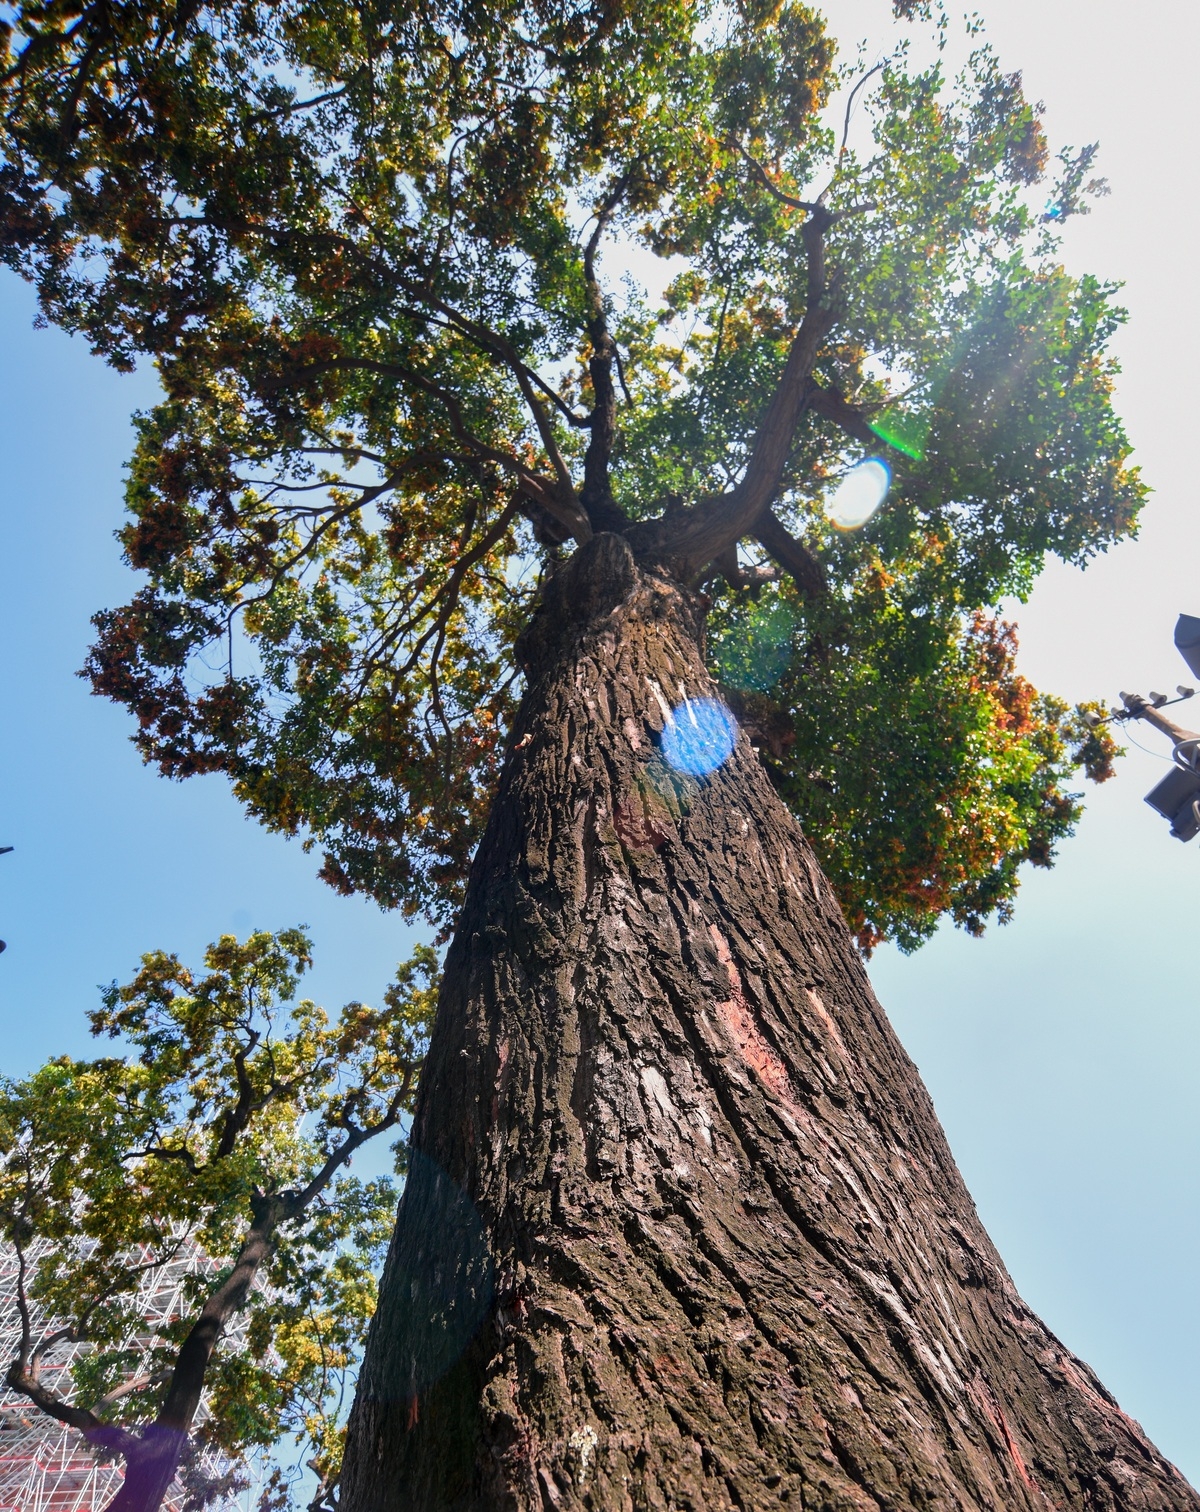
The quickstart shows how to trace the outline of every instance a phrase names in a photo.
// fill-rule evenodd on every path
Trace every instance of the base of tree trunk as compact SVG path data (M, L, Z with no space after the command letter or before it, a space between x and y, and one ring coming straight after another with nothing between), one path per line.
M663 760L661 731L716 693L702 663L702 605L667 577L639 568L618 536L598 536L556 574L523 647L530 685L451 953L414 1127L412 1163L351 1423L341 1502L343 1512L497 1512L919 1508L1200 1509L1200 1499L1093 1376L1024 1306L977 1217L920 1080L877 1003L830 888L742 732L728 760L708 778L683 777Z

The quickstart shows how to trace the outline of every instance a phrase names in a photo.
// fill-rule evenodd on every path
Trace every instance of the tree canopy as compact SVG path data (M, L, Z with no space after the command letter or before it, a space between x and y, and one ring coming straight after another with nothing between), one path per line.
M102 612L88 668L95 687L134 711L142 754L172 777L220 770L259 820L321 848L330 883L445 922L452 916L495 784L523 674L520 641L543 575L570 545L604 530L711 597L709 658L833 880L860 943L919 944L945 912L974 931L1010 910L1022 861L1046 864L1080 812L1072 772L1105 776L1113 748L1018 675L1000 601L1026 593L1048 553L1079 564L1132 530L1144 494L1112 403L1115 288L1060 265L1059 229L1096 192L1091 149L1052 158L1035 107L981 39L954 78L898 49L875 68L839 60L820 14L803 3L583 0L325 4L323 0L26 0L10 8L1 78L0 236L8 264L37 285L45 318L84 335L117 368L153 360L165 395L138 423L122 548L144 581L127 606ZM837 477L868 453L885 458L892 474L888 505L857 533L834 529L824 505Z
M298 977L310 963L310 943L299 930L215 942L199 975L165 952L148 953L130 984L111 987L90 1017L93 1034L120 1039L125 1053L91 1060L53 1059L24 1080L0 1079L0 1241L17 1251L21 1341L5 1381L43 1411L80 1430L97 1449L126 1458L126 1481L114 1508L153 1512L178 1463L195 1507L222 1491L246 1459L293 1435L316 1474L320 1506L337 1479L348 1399L396 1206L396 1188L387 1177L363 1181L348 1173L349 1160L368 1140L398 1128L412 1101L435 1000L436 957L424 946L401 969L380 1010L353 1002L334 1020L309 1000L295 1001ZM180 1315L164 1324L144 1283L149 1272L180 1258L190 1259ZM47 1384L43 1368L62 1344L78 1344L69 1399ZM198 1455L212 1447L230 1469L223 1483L206 1483ZM288 1478L276 1473L263 1506L288 1507Z

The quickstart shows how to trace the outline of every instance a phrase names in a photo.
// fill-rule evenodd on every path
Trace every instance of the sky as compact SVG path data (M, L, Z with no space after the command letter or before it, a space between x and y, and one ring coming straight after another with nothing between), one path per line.
M926 1080L979 1210L1024 1296L1195 1483L1200 1484L1200 1107L1200 1002L1197 961L1200 844L1180 845L1141 799L1166 770L1164 741L1146 728L1112 782L1090 793L1086 817L1052 871L1028 875L1013 923L976 942L948 928L911 958L883 948L869 966L878 993ZM170 784L139 763L125 713L92 697L75 673L85 657L91 612L125 600L130 586L114 545L132 411L154 402L152 376L118 377L61 332L33 330L30 292L7 274L0 282L0 843L16 847L0 861L0 1072L20 1074L54 1053L88 1053L85 1012L98 1001L97 984L130 977L143 950L164 947L192 962L219 933L307 923L317 946L309 993L333 1009L354 998L377 1000L412 937L401 921L317 883L315 857L246 821L219 777ZM1123 281L1130 322L1115 343L1124 368L1117 397L1153 495L1139 537L1081 571L1051 564L1028 604L1012 606L1021 630L1020 669L1038 686L1073 699L1173 686L1189 677L1170 640L1177 613L1200 614L1200 513L1197 509L1197 302L1194 77L1200 10L1164 0L980 0L988 31L1006 69L1022 69L1055 146L1098 141L1112 196L1067 230L1067 266ZM861 36L883 49L895 38L888 0L829 0L830 29L852 50Z

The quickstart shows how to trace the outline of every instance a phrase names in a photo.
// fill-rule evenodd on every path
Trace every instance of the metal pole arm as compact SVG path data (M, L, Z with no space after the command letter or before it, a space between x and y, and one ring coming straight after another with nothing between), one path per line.
M1143 720L1167 735L1175 746L1200 739L1194 732L1183 729L1166 716L1148 699L1141 695L1122 692L1120 698L1130 716Z

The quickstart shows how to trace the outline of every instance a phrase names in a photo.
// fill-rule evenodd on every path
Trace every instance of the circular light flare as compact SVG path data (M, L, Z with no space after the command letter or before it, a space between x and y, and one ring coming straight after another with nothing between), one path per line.
M844 531L854 530L862 527L875 515L886 499L891 479L891 472L886 462L880 457L869 457L857 463L844 474L826 501L826 515L835 528Z
M705 698L687 700L675 708L661 738L662 757L676 770L691 777L705 777L716 771L731 755L736 740L737 724L732 712L720 701Z

